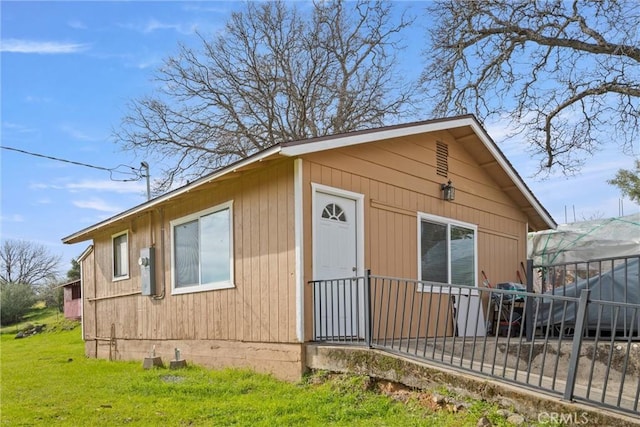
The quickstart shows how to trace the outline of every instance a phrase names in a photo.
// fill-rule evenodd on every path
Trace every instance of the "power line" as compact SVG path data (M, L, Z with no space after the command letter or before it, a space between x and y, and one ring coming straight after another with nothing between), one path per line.
M106 171L110 173L110 179L114 181L126 182L131 181L137 181L145 177L140 172L140 170L128 165L121 164L113 168L108 168L80 162L54 157L11 147L4 146L0 146L0 148L42 158L91 168ZM127 174L135 176L135 178L127 179L115 179L113 176L114 173ZM132 171L118 171L119 167L129 168Z

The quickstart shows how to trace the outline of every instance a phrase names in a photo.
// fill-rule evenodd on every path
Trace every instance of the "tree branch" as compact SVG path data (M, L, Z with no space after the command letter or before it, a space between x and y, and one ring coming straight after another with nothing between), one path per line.
M640 98L640 15L630 2L575 0L571 3L502 0L469 2L460 0L438 0L428 8L438 24L430 31L433 49L425 53L436 59L428 64L421 81L429 96L435 102L434 113L439 114L455 114L470 111L482 119L510 117L514 134L525 134L535 152L545 157L543 164L547 170L556 165L565 172L575 170L581 161L579 153L589 153L604 140L617 139L623 147L631 146L639 132Z

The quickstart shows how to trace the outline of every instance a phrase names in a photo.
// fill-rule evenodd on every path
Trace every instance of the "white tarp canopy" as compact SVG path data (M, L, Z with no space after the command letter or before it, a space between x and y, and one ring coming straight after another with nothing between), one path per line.
M628 216L579 222L569 224L559 225L557 229L528 233L528 258L533 259L534 265L548 265L575 262L582 262L596 259L640 255L640 212Z

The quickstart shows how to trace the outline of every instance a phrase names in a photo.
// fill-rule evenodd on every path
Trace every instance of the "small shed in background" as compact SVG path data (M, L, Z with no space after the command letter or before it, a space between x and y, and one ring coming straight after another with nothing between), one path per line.
M81 284L81 280L79 279L60 285L63 289L64 313L65 318L80 320L82 317L82 307L81 303L82 299Z

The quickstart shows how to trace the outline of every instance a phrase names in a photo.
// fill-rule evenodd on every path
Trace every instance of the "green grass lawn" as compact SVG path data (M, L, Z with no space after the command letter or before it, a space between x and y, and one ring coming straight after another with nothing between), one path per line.
M4 326L0 327L0 334L14 334L25 327L26 325L33 324L59 325L64 322L64 314L54 308L49 308L45 307L44 303L37 303L24 317L22 322L12 325Z
M158 369L142 370L142 362L114 362L85 358L79 327L68 331L54 322L50 326L53 331L18 340L14 339L15 327L3 330L1 337L1 425L22 426L40 425L71 426L114 425L167 426L200 425L295 426L299 425L398 426L475 426L481 416L486 415L496 425L508 425L504 419L495 414L496 408L481 401L470 402L467 408L458 412L443 410L434 411L413 397L401 402L371 390L367 377L336 375L316 375L296 384L281 382L269 376L241 370L214 371L195 367L179 370Z

